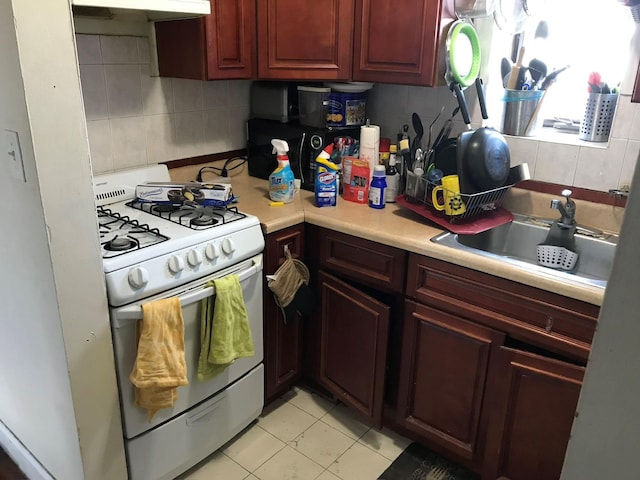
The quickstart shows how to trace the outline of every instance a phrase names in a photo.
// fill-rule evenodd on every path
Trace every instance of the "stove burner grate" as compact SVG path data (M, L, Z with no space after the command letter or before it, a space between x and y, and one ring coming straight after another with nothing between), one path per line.
M240 219L246 218L246 215L238 211L237 207L217 208L200 205L195 206L164 204L158 204L135 201L126 202L127 206L131 207L189 228L200 230L214 227L221 224L227 224Z
M134 219L120 214L102 206L97 206L97 212L101 244L106 252L103 256L111 258L131 251L141 249L170 239L159 232L159 228L151 228L148 224L143 224Z

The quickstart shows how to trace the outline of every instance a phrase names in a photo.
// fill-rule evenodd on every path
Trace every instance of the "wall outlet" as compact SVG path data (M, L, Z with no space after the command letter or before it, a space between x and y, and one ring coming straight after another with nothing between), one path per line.
M9 169L14 178L26 183L26 179L23 162L21 151L19 143L18 133L15 131L4 129L4 146L6 162L8 162Z

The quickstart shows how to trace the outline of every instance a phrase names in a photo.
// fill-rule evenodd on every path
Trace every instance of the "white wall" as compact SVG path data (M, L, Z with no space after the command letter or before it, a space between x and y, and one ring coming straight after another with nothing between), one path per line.
M640 257L637 252L640 235L640 195L633 193L629 199L611 276L605 296L592 348L564 465L562 480L597 480L607 478L638 478L638 453L640 449L640 417L638 413L640 402L640 299L638 292L640 284ZM640 172L636 172L632 185L632 192L640 188Z
M0 129L9 128L19 131L28 182L22 183L8 175L4 158L0 158L0 198L5 205L14 205L3 213L0 284L2 331L0 338L0 419L46 468L58 479L126 479L126 471L106 298L96 223L88 145L69 0L0 0L0 56L3 66L0 72Z
M3 267L0 271L0 320L2 331L0 338L0 419L54 477L73 479L82 477L82 468L62 331L37 175L15 29L11 1L3 0L0 4L0 57L3 67L0 71L0 129L10 129L19 132L27 179L27 184L12 178L4 157L0 158L0 203L14 206L3 211L3 233L0 237L0 255Z

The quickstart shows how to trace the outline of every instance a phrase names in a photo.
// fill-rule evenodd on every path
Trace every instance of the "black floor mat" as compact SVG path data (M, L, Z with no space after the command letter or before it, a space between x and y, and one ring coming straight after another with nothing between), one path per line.
M411 443L402 453L379 478L379 480L426 480L429 472L441 466L446 467L446 473L438 480L478 480L479 476L471 472L465 468L450 461L444 458L432 451L416 443Z

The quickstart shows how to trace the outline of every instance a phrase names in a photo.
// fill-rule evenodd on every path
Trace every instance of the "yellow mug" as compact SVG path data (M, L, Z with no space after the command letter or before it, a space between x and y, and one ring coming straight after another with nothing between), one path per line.
M432 197L433 207L437 210L441 211L444 210L446 215L451 216L462 215L467 210L460 194L459 180L458 175L449 175L441 178L441 185L434 187L432 191ZM442 192L441 196L443 203L438 202L438 192Z

